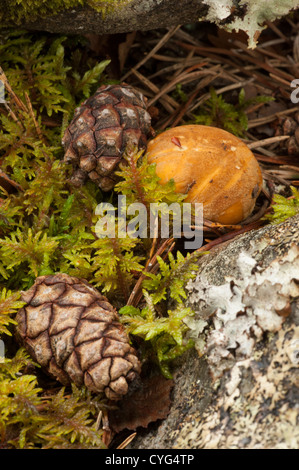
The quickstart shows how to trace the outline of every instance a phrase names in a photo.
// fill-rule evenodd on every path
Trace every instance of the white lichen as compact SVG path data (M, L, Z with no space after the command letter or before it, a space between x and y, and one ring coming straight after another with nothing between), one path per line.
M232 0L204 0L203 3L209 6L209 11L206 17L208 20L217 24L229 17L232 13L232 19L225 24L225 28L230 31L234 30L238 32L239 30L247 32L248 38L248 44L249 48L254 48L257 43L257 38L259 34L265 27L265 21L273 21L286 15L293 9L298 8L298 0L239 0L237 10L235 7L235 2ZM237 16L238 10L243 7L244 14Z
M223 387L209 408L203 413L199 411L193 415L193 423L187 420L184 421L179 431L175 431L176 435L175 448L179 449L188 448L192 442L192 448L211 449L298 449L299 441L299 429L297 424L299 408L287 394L296 388L298 376L294 370L294 362L293 351L298 348L299 336L299 327L293 325L286 328L281 328L277 334L273 348L264 348L261 352L267 359L264 367L259 367L255 357L237 361L230 370L227 376Z
M203 3L207 5L209 5L210 8L208 13L206 17L207 20L211 21L215 21L215 18L218 18L218 20L222 20L226 18L230 15L232 6L232 0L221 0L223 1L215 0L204 0Z
M299 249L298 245L293 245L285 255L275 260L262 270L258 268L257 262L249 253L243 252L239 254L237 264L240 273L237 278L227 277L225 283L221 285L210 284L207 278L201 274L187 286L190 291L189 301L196 313L192 323L188 325L190 329L190 335L195 341L195 345L200 355L206 353L208 362L215 379L221 376L223 372L227 367L227 360L233 361L244 360L252 356L257 342L262 339L264 333L277 332L281 326L290 309L290 302L299 295ZM205 347L203 347L203 326L209 317L212 328L206 334L206 340Z

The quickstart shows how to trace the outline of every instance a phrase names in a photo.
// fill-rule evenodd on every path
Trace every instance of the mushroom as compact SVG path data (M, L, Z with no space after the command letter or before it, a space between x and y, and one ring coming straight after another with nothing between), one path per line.
M197 203L203 203L203 215L206 219L224 224L236 224L244 220L252 213L257 198L261 191L263 180L261 170L257 161L248 146L235 136L224 130L214 127L199 125L184 125L166 130L148 143L148 163L156 163L156 172L163 185L173 178L175 185L175 191L179 193L188 194L184 202Z

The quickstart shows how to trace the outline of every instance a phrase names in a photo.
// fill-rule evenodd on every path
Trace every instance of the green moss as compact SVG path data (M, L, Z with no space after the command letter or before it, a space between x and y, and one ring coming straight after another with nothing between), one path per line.
M239 137L244 137L248 126L248 122L247 111L250 107L259 103L267 103L275 99L272 97L263 95L259 95L248 100L245 99L245 92L243 88L240 91L238 98L238 102L234 104L227 102L222 95L218 95L213 87L210 87L210 93L211 97L201 106L191 123L219 127Z
M20 24L25 21L34 21L39 17L44 17L53 15L65 10L78 7L90 6L95 10L104 14L106 14L112 11L118 6L127 4L130 0L53 0L50 2L46 0L0 0L0 19L5 26L8 23L13 23Z
M92 396L84 387L80 389L72 386L72 393L62 388L56 393L43 396L43 390L39 386L36 376L25 372L26 367L32 369L33 365L24 349L20 349L12 359L6 359L0 363L0 447L8 449L33 449L38 448L49 449L104 448L102 440L102 431L95 429L94 424L101 406L99 398Z
M290 188L292 193L290 197L287 198L283 196L278 194L274 194L273 198L273 202L271 206L271 212L265 215L264 220L266 220L272 224L277 224L282 222L288 218L296 215L299 211L299 192L296 188L291 186Z

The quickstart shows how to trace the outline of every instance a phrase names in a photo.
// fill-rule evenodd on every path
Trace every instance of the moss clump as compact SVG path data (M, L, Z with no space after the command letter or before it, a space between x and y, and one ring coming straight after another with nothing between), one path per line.
M248 126L248 121L247 112L250 107L259 103L267 103L274 100L274 98L270 96L260 95L248 100L245 99L245 90L242 88L239 94L237 103L233 104L226 101L221 94L218 96L215 90L212 86L210 92L211 97L201 106L198 113L194 115L192 123L218 127L223 129L239 137L244 137Z
M39 17L44 17L53 15L64 10L79 7L89 6L98 12L106 14L112 11L117 7L128 3L132 0L54 0L50 2L46 0L0 0L0 19L3 24L12 23L20 24L25 21L34 21Z
M101 406L99 398L93 396L86 390L73 387L71 393L62 388L57 393L46 395L39 386L36 375L25 373L26 367L32 369L32 364L30 359L23 349L20 349L13 359L5 359L0 365L0 432L1 438L0 447L7 449L34 449L38 448L49 449L104 448L101 430L97 430L94 425Z

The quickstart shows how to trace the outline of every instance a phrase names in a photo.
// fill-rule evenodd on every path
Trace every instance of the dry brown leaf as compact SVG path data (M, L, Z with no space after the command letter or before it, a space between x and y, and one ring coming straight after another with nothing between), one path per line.
M120 72L122 72L128 55L130 51L131 47L134 42L136 35L137 31L134 31L130 33L127 33L125 41L119 44L118 48L119 64Z
M173 386L173 380L166 379L161 375L157 375L150 378L142 380L142 387L118 403L119 408L109 411L109 425L116 434L124 429L133 430L139 427L147 427L149 423L161 419L165 419L169 412L171 404L170 393Z

